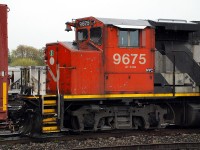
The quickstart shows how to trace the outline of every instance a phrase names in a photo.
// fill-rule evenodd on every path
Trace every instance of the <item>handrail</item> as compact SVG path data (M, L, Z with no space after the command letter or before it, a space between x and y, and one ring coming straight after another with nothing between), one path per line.
M187 23L187 20L175 19L158 19L158 22L166 21L165 22L167 21L176 22L176 21L180 23L183 22L183 23Z

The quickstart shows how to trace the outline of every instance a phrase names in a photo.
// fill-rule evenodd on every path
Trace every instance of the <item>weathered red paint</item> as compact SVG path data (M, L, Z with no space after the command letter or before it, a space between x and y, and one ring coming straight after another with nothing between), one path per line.
M50 71L47 72L47 91L48 94L54 94L58 91L61 94L94 94L117 93L153 93L154 87L154 56L155 40L154 29L149 27L139 30L139 46L137 47L123 48L118 46L118 27L106 25L104 23L93 17L86 18L78 19L71 25L76 28L76 32L82 29L87 29L90 34L90 28L101 27L102 31L102 44L94 44L89 37L84 41L78 41L76 36L77 45L73 48L66 44L61 42L48 44L46 48L46 60ZM89 20L92 24L81 27L80 28L79 23L84 20ZM120 63L114 61L119 55L120 57ZM55 80L56 75L59 75L59 79ZM55 55L50 56L52 50ZM137 55L137 60L133 59L135 55ZM53 58L54 64L50 63ZM57 80L60 84L55 84ZM151 71L147 72L149 68Z
M153 42L154 38L154 34L153 30L148 28L143 31L144 32L146 32L145 45L145 47L142 47L142 40L140 40L140 46L137 48L120 48L118 47L118 43L117 28L109 27L108 27L106 32L107 34L107 38L105 42L106 46L105 47L104 53L105 59L105 77L106 75L105 84L105 91L108 92L115 92L119 93L123 92L140 93L151 93L153 92L154 84L154 76L153 72L146 72L146 68L147 70L149 68L154 69L154 51L152 51L154 48L154 44ZM113 58L115 54L119 55L125 59L129 56L130 63L126 65L122 63L121 63L117 65L113 63ZM138 61L146 61L146 63L141 65ZM142 29L139 34L141 38L142 37ZM134 60L134 56L136 53L137 57L135 60ZM131 61L134 61L134 63L135 64L131 64ZM148 40L151 39L152 41Z
M7 110L3 110L3 83L6 83L7 85L8 79L8 50L7 33L7 9L8 9L6 5L4 5L0 4L0 121L6 120L7 118ZM7 94L7 89L6 91L6 96ZM7 102L7 99L6 100Z
M47 63L49 67L49 70L47 74L47 93L56 94L54 93L59 92L63 94L96 94L103 90L101 86L99 86L102 82L101 78L102 74L101 68L102 64L101 59L101 53L97 51L73 51L68 47L62 43L58 43L51 45L47 45L46 53ZM51 59L54 59L54 63L49 61L53 60ZM54 52L53 56L49 56L53 54L49 54ZM58 85L56 82L57 80L59 83ZM56 90L59 89L59 91Z

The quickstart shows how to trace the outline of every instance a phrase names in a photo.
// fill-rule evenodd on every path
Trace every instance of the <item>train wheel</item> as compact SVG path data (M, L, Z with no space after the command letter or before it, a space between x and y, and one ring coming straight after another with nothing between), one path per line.
M36 133L41 133L41 115L39 113L27 112L21 120L21 121L19 129L19 133L22 135L34 135Z
M32 117L30 113L26 113L23 117L22 119L21 117L21 120L19 128L19 133L22 135L26 135L30 134L31 128L32 128L32 124L31 123L30 124L31 120Z
M72 129L75 130L79 130L80 129L79 124L77 117L73 116L72 115L71 121Z
M144 120L140 117L133 117L133 126L137 128L135 129L139 128L137 129L144 130L145 129L145 125Z
M32 123L31 135L32 133L32 135L36 134L40 134L42 130L41 126L42 128L42 118L39 112L35 112L37 113L34 113L32 120L31 124Z

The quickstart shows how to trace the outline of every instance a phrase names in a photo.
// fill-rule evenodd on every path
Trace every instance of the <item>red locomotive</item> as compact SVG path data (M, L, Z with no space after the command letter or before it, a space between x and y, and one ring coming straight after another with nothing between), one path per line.
M198 62L200 62L199 58L195 57L194 53L198 53L199 49L199 24L194 22L186 22L183 20L171 20L161 19L157 21L142 20L109 19L101 18L87 17L66 23L66 31L72 31L71 27L75 27L76 40L73 42L62 42L47 44L45 52L45 57L48 69L46 86L47 94L51 94L62 95L58 102L62 104L58 108L60 113L62 127L80 131L87 130L119 129L156 128L160 128L170 124L182 125L186 126L198 124L199 112L197 114L199 97L200 73ZM183 67L183 58L187 62ZM194 54L191 54L191 48Z
M87 131L122 129L134 129L143 128L147 129L162 128L172 124L182 126L199 126L200 116L200 32L200 22L188 22L184 20L176 20L160 19L156 21L148 20L138 20L116 19L100 18L88 17L74 20L66 23L66 31L70 31L75 28L76 39L72 42L62 42L50 43L46 45L45 53L46 69L46 81L40 77L41 71L37 66L38 72L37 95L32 94L31 89L27 84L23 85L23 83L28 83L32 80L25 77L31 77L29 68L22 69L20 85L22 89L18 97L9 103L8 118L7 115L7 44L6 15L7 7L2 5L0 11L4 11L4 17L0 17L0 26L4 26L3 30L0 28L1 35L5 35L1 39L4 44L0 45L1 51L1 55L5 55L4 60L0 59L1 82L0 119L9 122L12 127L22 133L27 134L31 132L39 131L44 133L49 132L72 131ZM41 82L46 84L46 94L40 94Z
M48 80L47 85L47 93L55 94L58 88L60 94L95 94L118 93L153 93L154 89L154 72L153 74L154 66L155 44L154 30L148 21L129 20L110 19L98 18L88 17L90 18L78 19L72 23L67 23L67 30L69 30L71 25L76 28L76 42L72 43L63 42L59 42L55 44L47 44L46 55L47 63L49 70L47 77ZM56 79L60 80L58 86L56 84ZM59 73L59 77L55 76Z

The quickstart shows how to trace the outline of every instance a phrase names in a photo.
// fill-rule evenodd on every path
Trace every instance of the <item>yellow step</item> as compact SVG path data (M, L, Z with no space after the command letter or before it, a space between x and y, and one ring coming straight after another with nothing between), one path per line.
M42 127L42 129L43 133L56 132L60 132L59 127L57 126L53 126L49 127Z
M47 98L51 97L52 98L53 97L54 98L58 97L55 95L45 95L42 97Z
M58 119L54 118L44 118L43 121L43 123L48 122L54 122Z
M44 100L43 103L45 106L49 106L53 105L54 107L56 104L56 100Z
M57 133L61 131L59 130L56 130L52 131L43 131L43 133L55 133L56 132Z
M43 125L56 125L58 123L55 121L51 122L43 122Z
M56 109L43 109L43 113L56 113Z

